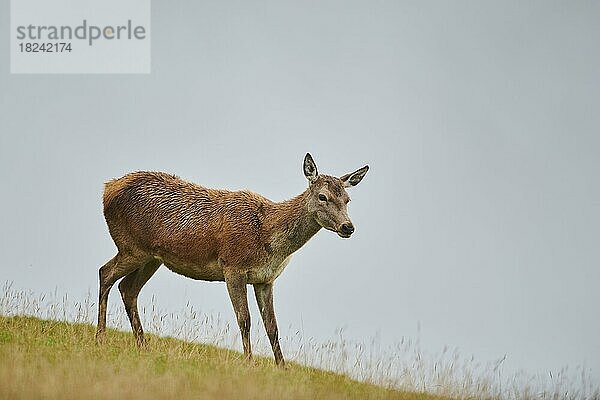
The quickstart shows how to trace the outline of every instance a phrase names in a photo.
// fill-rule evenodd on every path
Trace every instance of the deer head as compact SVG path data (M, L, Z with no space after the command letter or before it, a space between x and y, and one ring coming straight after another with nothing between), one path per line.
M307 153L304 159L303 168L304 174L309 182L309 194L307 202L307 206L308 212L320 226L328 230L335 232L342 238L349 238L355 230L347 212L347 208L350 198L345 189L351 187L358 185L366 174L369 168L368 164L354 172L338 177L319 174L315 163L311 155Z

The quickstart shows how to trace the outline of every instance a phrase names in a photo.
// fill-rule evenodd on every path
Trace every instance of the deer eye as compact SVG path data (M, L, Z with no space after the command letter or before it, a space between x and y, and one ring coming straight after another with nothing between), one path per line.
M318 195L319 200L325 202L327 202L328 201L327 196L321 193L321 194Z

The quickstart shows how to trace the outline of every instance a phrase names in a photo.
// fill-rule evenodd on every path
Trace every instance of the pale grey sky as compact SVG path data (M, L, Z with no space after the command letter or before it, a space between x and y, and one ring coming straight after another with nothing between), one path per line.
M323 230L300 251L276 283L276 307L281 327L302 325L306 336L327 337L341 325L352 339L370 338L378 331L384 344L416 335L419 323L422 347L435 352L447 344L484 361L507 355L511 364L538 373L586 363L600 383L599 303L600 171L600 51L600 3L540 1L213 2L189 1L152 3L152 73L148 75L9 75L9 2L0 5L0 55L0 178L2 182L0 238L3 257L0 278L40 293L57 289L78 296L97 287L97 268L116 253L101 214L102 182L135 169L165 170L210 187L249 188L277 201L299 194L307 186L300 167L305 152L311 151L322 173L341 174L369 163L372 170L351 194L350 214L358 232L348 241ZM142 292L142 302L154 293L159 304L175 308L189 300L204 310L234 318L223 285L192 281L162 269Z

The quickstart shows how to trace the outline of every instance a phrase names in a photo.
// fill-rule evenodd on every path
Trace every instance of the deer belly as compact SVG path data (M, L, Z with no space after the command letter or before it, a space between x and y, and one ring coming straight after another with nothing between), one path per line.
M248 283L254 284L257 283L272 283L283 271L288 264L291 258L291 254L281 262L272 262L256 268L254 268L248 272Z
M216 260L201 265L178 262L171 262L167 260L162 260L165 266L175 273L182 275L195 280L214 281L224 281L223 271Z

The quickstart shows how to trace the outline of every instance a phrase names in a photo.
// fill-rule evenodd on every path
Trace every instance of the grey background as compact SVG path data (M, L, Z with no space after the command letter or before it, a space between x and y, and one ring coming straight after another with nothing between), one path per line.
M435 352L447 344L485 361L507 355L510 365L541 373L586 363L600 382L599 261L600 192L598 182L600 112L599 3L534 1L462 2L365 1L361 2L190 2L152 2L152 73L148 75L93 75L33 76L9 74L8 37L0 41L0 146L2 279L41 293L57 288L75 297L96 289L98 267L115 253L101 214L102 182L135 169L165 170L211 187L249 188L277 201L289 198L306 188L300 161L309 150L323 173L342 174L368 163L373 167L360 185L351 192L350 214L358 230L350 241L322 231L298 253L276 284L276 306L282 328L303 326L305 336L328 337L341 326L350 338L369 338L379 332L383 344L418 335L424 348ZM234 319L223 285L190 281L162 269L142 292L142 303L156 293L157 303L174 309L189 300L204 310ZM9 29L9 9L5 1L0 12L0 30L5 37Z

